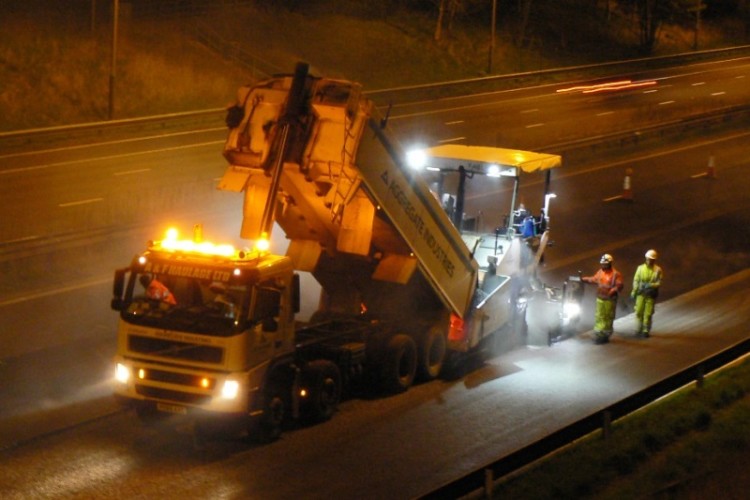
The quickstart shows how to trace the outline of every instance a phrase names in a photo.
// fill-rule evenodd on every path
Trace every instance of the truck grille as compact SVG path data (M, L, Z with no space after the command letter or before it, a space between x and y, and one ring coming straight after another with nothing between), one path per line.
M187 393L173 390L136 384L135 388L137 393L142 396L181 403L199 405L208 403L210 399L210 396L202 394Z
M206 389L210 390L214 388L216 384L216 379L209 377L199 376L191 374L179 373L149 368L139 368L137 371L139 379L193 387L194 388Z
M218 364L222 362L224 352L222 348L213 346L207 346L191 344L179 341L134 335L128 335L128 349L133 352L166 358Z

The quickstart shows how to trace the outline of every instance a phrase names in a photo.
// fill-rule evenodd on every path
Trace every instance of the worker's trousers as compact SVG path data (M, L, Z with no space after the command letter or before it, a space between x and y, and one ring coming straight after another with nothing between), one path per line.
M634 312L638 322L638 329L639 333L649 333L651 329L652 318L655 308L655 299L651 297L647 297L643 295L636 295Z
M596 302L594 329L596 334L612 335L613 330L613 324L615 317L617 299L602 299L597 296Z

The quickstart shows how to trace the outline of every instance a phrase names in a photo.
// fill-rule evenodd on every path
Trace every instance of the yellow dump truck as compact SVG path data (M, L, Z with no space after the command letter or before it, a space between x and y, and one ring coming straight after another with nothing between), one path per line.
M164 412L236 421L261 438L273 440L289 417L322 420L330 418L343 394L357 390L404 391L417 379L426 380L439 376L446 366L479 349L486 339L525 324L525 305L521 298L522 279L538 261L547 238L546 231L537 238L536 255L509 229L478 264L481 235L461 234L420 174L406 164L404 153L372 101L364 96L358 83L310 76L302 63L292 75L280 76L240 89L237 103L227 114L229 133L223 152L229 166L218 187L245 194L240 235L254 245L245 251L204 241L199 227L189 239L171 234L150 244L127 268L116 271L112 307L120 313L116 367L116 396L144 417ZM560 157L527 152L459 146L426 151L435 163L480 167L496 161L517 180L520 170L546 170L560 165ZM300 299L298 272L310 272L322 287L319 309L305 325L296 320ZM285 255L272 255L264 245L276 224L290 241Z

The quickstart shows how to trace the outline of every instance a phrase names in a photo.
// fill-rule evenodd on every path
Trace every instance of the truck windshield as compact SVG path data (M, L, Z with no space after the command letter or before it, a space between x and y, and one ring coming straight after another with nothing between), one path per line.
M243 285L231 285L192 278L146 274L132 275L130 284L127 288L125 299L127 306L122 310L121 317L130 323L178 331L220 336L228 336L242 330L246 314L248 289Z

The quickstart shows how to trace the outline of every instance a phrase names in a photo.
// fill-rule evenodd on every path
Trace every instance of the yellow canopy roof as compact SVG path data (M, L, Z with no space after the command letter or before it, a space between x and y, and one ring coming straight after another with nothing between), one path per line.
M516 167L527 173L561 167L561 156L558 155L492 147L459 145L460 144L446 144L426 149L425 153L432 158L453 164L462 164L467 167L466 162L471 162L491 164L496 164L500 166Z

